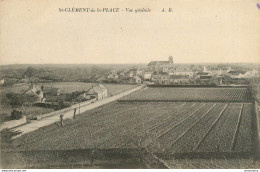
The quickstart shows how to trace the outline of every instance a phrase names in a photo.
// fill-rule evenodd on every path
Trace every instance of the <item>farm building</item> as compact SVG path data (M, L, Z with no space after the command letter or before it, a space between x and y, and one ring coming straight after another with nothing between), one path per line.
M3 79L0 80L0 85L3 85L5 82L5 80Z
M108 92L104 85L100 84L99 85L100 89L101 88L104 99L106 96L107 98Z
M212 79L212 76L210 75L200 75L200 78L201 80L206 79Z
M241 78L241 76L243 76L246 72L247 71L242 71L236 70L238 71L231 71L227 73L230 77L234 79L235 78Z
M141 78L137 76L135 76L129 79L129 84L141 84Z
M152 82L153 80L155 84L166 84L166 85L170 84L169 81L169 77L170 77L167 72L159 71L161 72L154 72L152 75Z
M169 83L172 84L189 84L189 75L173 75L169 77Z
M137 75L137 69L131 69L127 72L127 76L130 77L135 77L133 76Z
M37 97L37 101L34 103L41 103L45 102L44 94L43 90L43 86L39 91L36 87L35 84L31 84L29 89L25 91L22 95L25 95Z
M140 76L144 75L143 74L143 70L137 69L136 74Z
M86 99L90 99L95 98L98 100L101 100L105 98L106 96L107 98L107 89L101 84L97 85L99 86L94 86L85 93L84 96Z
M189 70L185 69L187 70L183 69L177 69L173 71L173 75L188 75L190 79L191 78L193 77L193 71Z
M145 71L144 74L144 80L146 81L150 81L151 79L151 77L153 73L153 71Z
M113 80L117 80L118 78L118 74L114 73L110 73L107 78Z
M96 81L100 83L107 82L107 78L103 76L101 76L101 77L96 80Z
M44 92L48 95L59 96L60 94L60 89L58 88L48 87L44 89Z

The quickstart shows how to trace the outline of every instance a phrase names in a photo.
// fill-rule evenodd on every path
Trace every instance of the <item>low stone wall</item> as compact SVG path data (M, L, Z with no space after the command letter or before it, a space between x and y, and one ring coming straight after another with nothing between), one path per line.
M26 123L26 116L23 116L21 119L17 120L12 120L5 122L2 124L1 123L0 130L0 131L6 128L14 128L15 127Z
M71 107L66 108L52 112L44 114L37 115L37 116L33 118L36 120L38 120L48 117L59 114L63 114L67 112L72 111L74 108L79 109L77 108L82 107L90 104L96 101L95 99L92 99L84 102L82 102L79 104L72 105Z
M148 87L174 87L189 88L248 88L248 86L246 85L193 85L189 84L183 85L185 84L181 85L182 84L178 85L172 85L174 84L170 85L156 84L147 84Z

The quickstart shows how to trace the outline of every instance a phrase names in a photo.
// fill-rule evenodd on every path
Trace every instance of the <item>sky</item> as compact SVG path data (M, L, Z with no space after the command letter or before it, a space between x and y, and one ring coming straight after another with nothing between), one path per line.
M201 1L193 0L146 0L139 1L135 0L102 0L96 1L84 0L44 0L40 1L30 0L0 0L0 64L105 64L120 63L148 63L152 60L166 60L172 55L175 63L260 63L260 9L256 7L260 0L205 0ZM130 7L134 10L140 8L151 8L151 13L133 13L122 11L118 13L85 13L59 12L59 8L74 8L119 8L123 10ZM167 9L172 8L173 12L161 12L163 8Z

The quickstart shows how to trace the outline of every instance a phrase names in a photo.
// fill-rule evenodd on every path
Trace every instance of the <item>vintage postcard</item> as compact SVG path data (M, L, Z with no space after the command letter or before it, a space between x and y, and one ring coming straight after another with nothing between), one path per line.
M260 169L260 28L260 0L254 0L98 0L0 0L0 117L1 151L0 166L2 170L19 169L27 170L34 169L236 169L248 171Z

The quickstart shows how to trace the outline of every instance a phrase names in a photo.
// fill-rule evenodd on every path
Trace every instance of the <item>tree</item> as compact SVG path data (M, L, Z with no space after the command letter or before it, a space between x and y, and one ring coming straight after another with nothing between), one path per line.
M37 70L31 67L28 67L25 72L24 75L28 77L29 79L30 82L31 80L31 79L37 72Z
M37 102L38 98L37 96L29 95L25 95L27 94L22 95L15 93L9 92L11 93L7 93L6 96L6 97L9 101L7 102L12 106L21 106L25 104L35 104L33 103Z
M11 119L14 120L18 120L22 118L22 112L21 111L13 110L11 113Z

